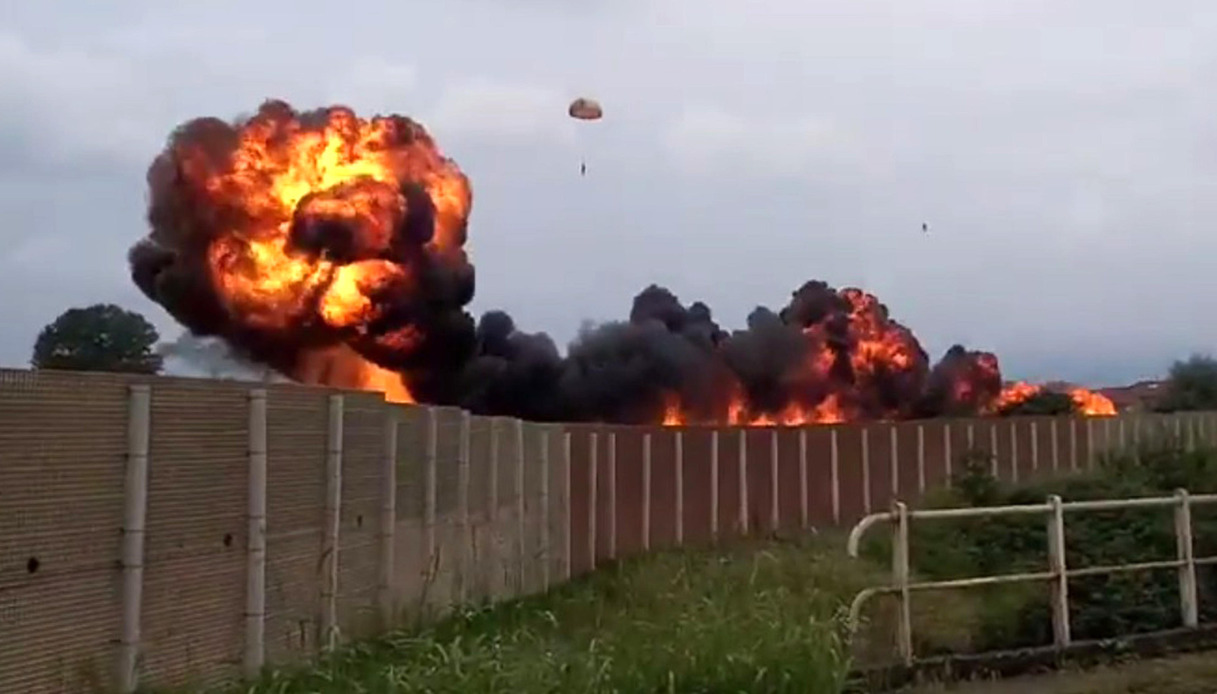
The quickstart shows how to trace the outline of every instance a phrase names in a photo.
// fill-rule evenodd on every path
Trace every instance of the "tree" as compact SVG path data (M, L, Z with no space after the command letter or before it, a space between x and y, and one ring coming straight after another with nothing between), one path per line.
M1170 370L1165 385L1165 392L1155 409L1166 412L1189 410L1206 410L1217 409L1217 360L1208 355L1195 354L1186 360L1175 361Z
M154 374L159 373L163 365L162 357L153 350L159 336L154 326L140 314L112 304L96 304L83 308L72 308L64 312L52 323L44 327L35 341L31 363L34 368L85 371L100 371Z

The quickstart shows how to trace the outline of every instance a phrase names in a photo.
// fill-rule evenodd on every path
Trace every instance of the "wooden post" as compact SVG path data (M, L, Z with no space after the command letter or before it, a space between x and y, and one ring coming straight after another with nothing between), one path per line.
M1178 569L1181 617L1183 625L1187 628L1196 628L1199 622L1198 609L1198 592L1193 541L1190 495L1186 490L1180 489L1175 492L1177 503L1175 510L1175 526L1177 545L1177 558L1181 563Z
M1053 576L1051 587L1051 601L1054 645L1059 651L1067 648L1071 642L1071 635L1068 596L1068 577L1067 573L1063 506L1061 498L1056 495L1048 496L1048 502L1052 509L1047 523L1049 558L1049 568Z
M253 389L248 394L248 443L247 550L246 592L243 673L248 680L259 674L264 664L265 636L265 585L267 546L267 393L264 389Z
M321 623L322 637L321 641L323 650L333 651L339 645L339 629L337 607L339 568L342 474L342 467L344 447L344 395L331 395L329 399L324 520L323 557L325 568L322 577L322 614Z
M117 674L118 688L121 694L131 694L138 689L141 636L141 625L144 549L148 487L148 477L151 421L150 423L151 386L139 383L128 387L127 430L127 448L124 487L124 506L121 553L122 585L122 619L117 662Z

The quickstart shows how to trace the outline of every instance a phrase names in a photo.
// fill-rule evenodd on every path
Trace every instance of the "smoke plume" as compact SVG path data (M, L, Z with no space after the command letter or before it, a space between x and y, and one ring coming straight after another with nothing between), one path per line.
M196 336L221 338L239 355L302 382L380 390L393 401L459 405L476 412L550 421L781 424L986 413L1001 396L1002 382L995 355L954 347L933 367L919 342L872 294L808 280L778 312L758 306L740 331L720 328L705 303L686 304L664 287L650 285L635 297L627 319L584 329L563 354L547 335L524 332L505 311L491 311L475 322L466 309L474 293L474 269L464 250L472 196L468 180L418 123L399 115L361 119L344 106L300 112L281 101L266 101L254 115L231 122L202 117L179 126L148 170L150 232L128 254L135 284Z

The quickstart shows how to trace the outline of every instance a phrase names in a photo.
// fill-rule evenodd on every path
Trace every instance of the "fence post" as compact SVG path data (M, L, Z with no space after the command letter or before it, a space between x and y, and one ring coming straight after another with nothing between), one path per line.
M991 472L994 479L1001 479L1000 474L998 455L997 436L997 425L995 421L989 425L989 449Z
M1063 506L1061 498L1056 495L1052 495L1047 498L1051 509L1047 525L1049 560L1049 567L1053 577L1051 587L1051 602L1054 645L1059 651L1067 648L1071 642L1068 596L1068 577L1067 573Z
M323 548L324 570L322 578L322 649L329 652L337 647L339 640L337 606L339 571L339 544L341 513L342 467L344 443L344 395L331 395L329 399L328 418Z
M438 411L433 407L425 407L426 419L425 451L423 476L424 480L423 519L423 547L424 561L422 569L423 573L424 597L428 596L430 587L437 576L438 566L436 531L437 499L438 433Z
M151 387L145 384L129 385L127 421L127 450L124 487L124 508L121 555L122 577L122 612L121 637L117 666L118 687L121 694L131 694L138 689L138 667L141 642L141 622L145 528L148 488Z
M1054 417L1050 422L1050 436L1051 458L1051 464L1053 473L1058 472L1060 466L1058 426L1058 419Z
M643 457L642 464L643 474L642 487L643 491L642 508L642 543L644 551L649 551L651 544L651 519L652 505L651 472L652 462L651 458L652 452L652 443L651 432L643 434Z
M551 570L552 558L550 525L551 521L550 504L550 466L551 462L550 449L550 442L551 434L556 431L547 426L541 431L541 437L539 454L540 458L540 485L541 537L542 573L542 590L548 590L551 584ZM472 547L472 535L469 539Z
M863 425L861 429L861 442L862 486L863 505L865 514L870 514L872 511L872 505L870 482L869 428L867 425Z
M391 626L395 612L392 593L392 580L394 572L395 554L397 467L398 406L386 403L384 410L383 446L381 464L381 503L379 529L379 558L378 605L381 628L386 629Z
M1092 418L1086 418L1086 425L1087 467L1088 470L1093 470L1097 462L1097 458L1094 443L1094 422Z
M1012 417L1010 423L1010 430L1011 472L1011 482L1017 484L1019 480L1018 446L1017 417Z
M897 627L897 645L898 653L906 666L912 665L914 656L911 630L910 583L909 534L909 519L906 504L895 500L892 505L893 529L892 551L893 555L893 586L896 590L898 604Z
M607 435L608 453L607 462L609 519L608 542L608 555L611 560L617 559L617 526L618 522L617 483L616 465L617 459L617 452L616 433L610 431Z
M951 488L953 474L952 433L951 424L949 420L943 421L943 449L944 453L943 457L945 477L945 484L947 488Z
M1039 461L1038 420L1032 420L1030 424L1030 431L1031 449L1030 453L1031 467L1033 474L1038 473Z
M806 427L800 427L798 442L799 450L798 455L800 499L800 527L805 529L810 526L808 488L807 431Z
M1185 489L1179 489L1174 493L1178 503L1175 509L1175 528L1177 544L1177 559L1182 563L1178 569L1181 617L1183 625L1188 628L1196 628L1198 624L1198 595L1195 560L1194 555L1190 495Z
M470 576L472 572L473 535L469 512L470 462L471 449L471 413L462 409L460 416L457 461L457 516L461 539L460 544L457 595L459 604L464 605L468 599Z
M739 523L741 535L747 535L749 531L749 517L747 463L747 427L740 427L738 431L738 461Z
M1077 421L1075 417L1070 417L1069 422L1069 444L1070 470L1076 472L1078 468L1077 449Z
M678 429L674 433L674 451L675 503L675 526L676 546L682 546L684 541L684 485L683 442L682 431Z
M573 531L572 476L572 433L563 429L563 452L562 459L564 494L563 511L565 515L564 550L564 577L569 581L573 575L572 549Z
M1105 417L1103 423L1103 450L1105 455L1110 456L1113 448L1111 440L1111 417Z
M587 516L587 540L589 549L590 567L593 571L597 565L597 538L598 494L598 470L599 436L597 432L589 432L588 437L588 506L586 510Z
M244 675L251 679L257 676L264 664L265 592L267 525L267 391L256 388L248 393L248 456L247 535L247 572L245 618L245 646L243 662Z
M710 445L710 470L711 480L710 517L712 539L717 542L719 538L719 517L720 495L719 464L719 431L716 429L711 432Z
M524 595L527 590L527 568L528 562L526 541L525 502L525 436L524 421L517 419L513 421L515 437L514 497L516 528L516 536L518 596Z
M900 482L899 467L898 432L897 425L893 423L890 427L889 434L889 468L892 499L899 497L899 486Z
M771 498L770 513L770 530L776 533L780 527L779 484L779 459L780 451L778 430L775 426L771 431L770 450L770 494Z
M925 442L924 429L924 425L920 423L916 424L917 442L917 476L918 490L919 494L924 494L926 490Z
M841 521L841 502L839 470L839 452L838 429L834 425L830 431L830 475L832 515L834 525L839 525Z

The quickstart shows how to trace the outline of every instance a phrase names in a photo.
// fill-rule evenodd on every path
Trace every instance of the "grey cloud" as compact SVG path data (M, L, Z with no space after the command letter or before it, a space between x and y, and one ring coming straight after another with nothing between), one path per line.
M1200 318L1217 310L1210 260L1217 251L1214 159L1217 62L1217 8L1207 1L1055 0L887 0L872 3L771 1L760 7L718 0L587 2L464 0L364 4L345 14L329 3L238 3L219 0L197 5L127 2L116 16L93 15L85 2L53 14L32 2L15 10L8 43L0 40L0 205L6 216L0 290L25 299L8 305L0 359L22 363L35 330L68 305L108 295L146 312L174 334L160 310L139 298L127 282L121 254L142 233L143 168L172 126L196 114L230 116L274 95L308 105L339 98L362 110L394 110L421 117L474 180L472 248L479 275L478 308L506 307L526 326L569 338L582 320L623 316L634 291L653 280L714 306L725 322L738 325L756 302L777 305L807 276L871 287L936 353L958 338L998 352L1013 375L1116 381L1156 372L1171 358L1217 344L1217 327ZM602 98L609 116L591 128L576 128L562 117L562 100L585 92ZM576 174L580 157L591 167L587 178Z

